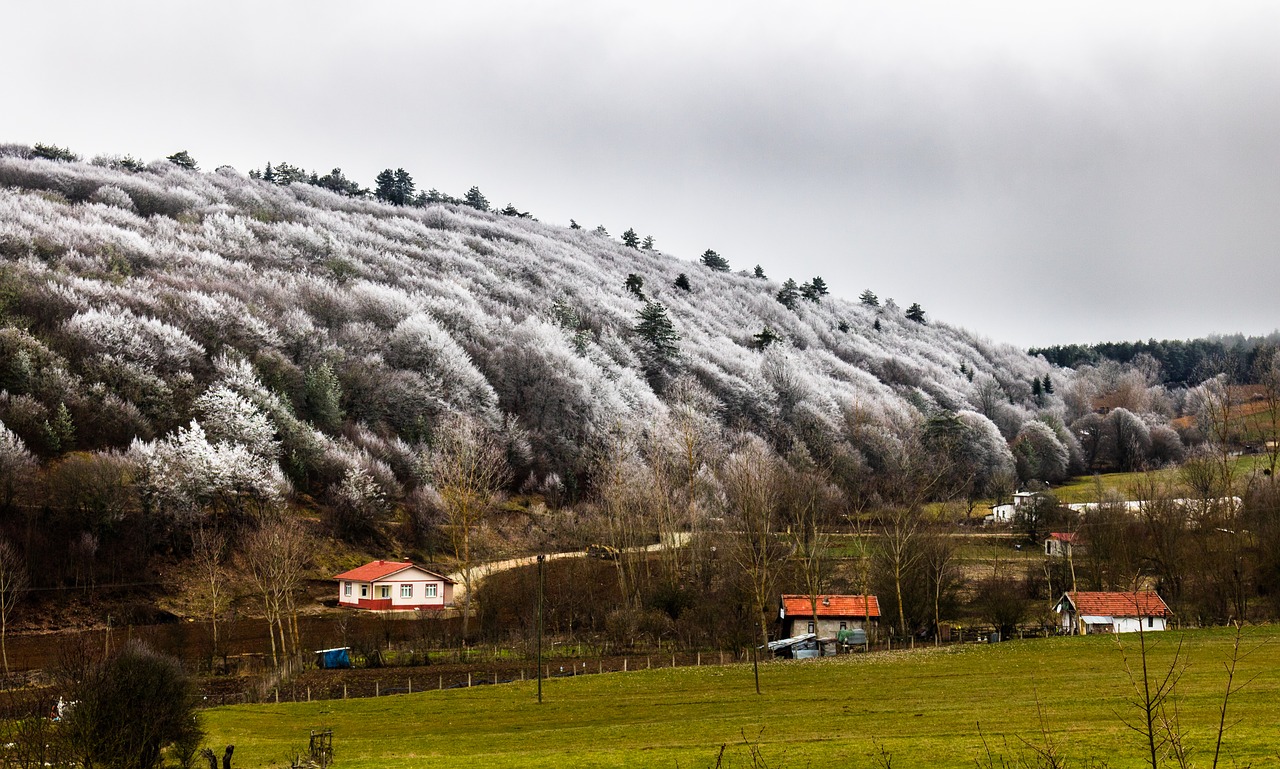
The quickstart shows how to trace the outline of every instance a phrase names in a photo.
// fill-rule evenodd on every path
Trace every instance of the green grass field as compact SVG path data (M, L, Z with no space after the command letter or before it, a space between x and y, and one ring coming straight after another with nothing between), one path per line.
M971 766L982 747L978 724L993 747L1010 755L1024 748L1021 739L1039 740L1038 702L1053 739L1068 756L1105 758L1111 767L1136 767L1142 764L1142 746L1117 714L1134 716L1125 698L1132 694L1114 638L1097 636L1007 642L1003 644L774 663L762 666L763 696L753 693L750 665L671 669L556 679L545 683L545 704L537 705L532 682L359 700L217 708L205 713L210 745L236 744L236 767L279 765L305 745L310 728L333 728L338 767L360 767L711 767L722 744L728 744L724 766L752 766L745 740L757 744L769 767L871 766L879 745L892 755L892 767ZM1253 679L1232 701L1225 766L1280 766L1280 627L1247 630L1245 646L1263 645L1241 663L1238 681ZM1179 711L1198 765L1207 767L1233 634L1228 630L1147 635L1161 642L1150 658L1166 666L1180 637L1187 668L1179 689ZM1137 636L1123 637L1130 651L1136 652Z

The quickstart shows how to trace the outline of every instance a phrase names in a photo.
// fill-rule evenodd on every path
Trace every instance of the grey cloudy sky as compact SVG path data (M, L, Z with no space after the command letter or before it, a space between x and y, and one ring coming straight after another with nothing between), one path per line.
M918 300L932 316L1018 346L1275 330L1280 258L1280 5L1273 3L777 2L235 2L45 2L6 3L0 141L58 143L84 154L117 153L152 159L185 148L207 169L226 163L243 170L282 160L321 172L337 166L368 185L382 167L405 167L422 187L460 194L475 183L498 205L511 202L547 221L653 234L661 250L689 260L713 247L739 268L761 264L773 278L823 276L835 293L851 298L868 287L902 305Z

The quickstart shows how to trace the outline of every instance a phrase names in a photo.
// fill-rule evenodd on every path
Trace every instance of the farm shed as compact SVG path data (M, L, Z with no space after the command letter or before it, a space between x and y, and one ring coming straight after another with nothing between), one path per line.
M1070 557L1073 552L1073 548L1079 545L1079 536L1075 533L1052 532L1044 542L1044 552L1047 557Z
M452 604L455 583L447 577L431 572L408 562L378 560L339 574L333 578L338 581L339 606L379 611L427 609L439 609Z
M1168 617L1173 613L1155 591L1137 591L1133 592L1089 592L1065 593L1053 609L1060 614L1062 629L1069 634L1120 633L1144 631L1162 631L1167 629Z

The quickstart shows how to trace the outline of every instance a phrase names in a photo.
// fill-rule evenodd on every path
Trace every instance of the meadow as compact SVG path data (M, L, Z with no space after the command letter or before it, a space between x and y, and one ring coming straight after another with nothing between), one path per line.
M988 748L1011 759L1048 740L1074 763L1090 758L1105 760L1111 768L1143 765L1142 739L1123 722L1139 720L1123 656L1137 667L1138 636L1123 636L1124 651L1111 636L1044 639L762 664L762 695L755 695L750 664L678 668L553 679L544 683L544 702L538 705L533 682L388 696L374 699L215 708L204 712L209 745L236 744L236 767L279 766L305 747L311 729L332 728L338 767L484 766L489 767L712 767L725 745L721 766L883 766L886 754L895 768L972 765ZM1246 628L1236 682L1249 682L1231 701L1222 766L1280 766L1280 627ZM1177 649L1183 672L1177 691L1177 708L1195 766L1209 766L1234 631L1217 629L1147 635L1153 670L1167 671Z

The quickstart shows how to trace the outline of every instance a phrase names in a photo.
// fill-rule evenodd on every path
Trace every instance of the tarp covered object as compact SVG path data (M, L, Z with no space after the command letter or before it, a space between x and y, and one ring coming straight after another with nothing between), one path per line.
M351 663L349 653L349 647L336 648L316 651L319 667L328 669L345 668L351 668Z

